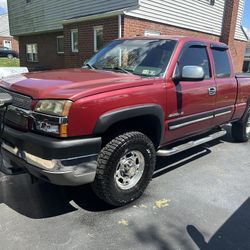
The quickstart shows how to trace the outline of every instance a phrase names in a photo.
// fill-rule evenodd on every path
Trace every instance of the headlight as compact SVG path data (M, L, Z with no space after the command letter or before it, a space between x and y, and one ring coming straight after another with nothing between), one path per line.
M33 128L37 131L43 132L61 137L67 137L68 135L68 116L70 108L72 104L72 102L67 100L39 100L35 108L35 112L33 114L34 121L34 125Z
M57 116L68 116L69 111L72 104L72 102L68 100L39 100L35 108L35 111L41 113Z

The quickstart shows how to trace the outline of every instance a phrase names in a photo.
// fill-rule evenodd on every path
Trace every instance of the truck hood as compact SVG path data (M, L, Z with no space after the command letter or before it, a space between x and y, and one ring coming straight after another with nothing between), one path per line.
M33 97L33 99L69 99L74 101L83 97L120 89L150 84L146 79L142 79L141 77L130 74L118 73L110 71L106 71L82 69L67 69L65 70L59 70L39 72L28 73L7 77L2 79L1 86L8 89Z

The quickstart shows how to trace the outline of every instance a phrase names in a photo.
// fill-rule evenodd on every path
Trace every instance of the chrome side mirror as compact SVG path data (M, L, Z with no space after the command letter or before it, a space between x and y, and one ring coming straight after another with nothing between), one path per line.
M181 73L181 80L186 81L200 81L204 80L205 76L205 74L204 69L200 66L184 66Z

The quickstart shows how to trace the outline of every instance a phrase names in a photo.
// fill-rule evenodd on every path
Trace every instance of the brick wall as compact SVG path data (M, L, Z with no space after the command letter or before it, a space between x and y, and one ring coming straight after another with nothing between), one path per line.
M57 54L57 41L56 37L60 35L63 35L62 32L56 32L54 33L48 33L39 35L23 36L19 37L20 60L21 67L22 66L27 66L30 70L51 69L55 69L64 68L64 55L62 54ZM26 44L34 44L32 43L37 43L38 47L38 62L27 62L26 57Z
M246 46L246 42L237 40L234 39L236 27L238 13L239 5L239 0L225 0L226 9L225 7L225 9L223 23L222 28L222 32L221 36L220 41L229 45L235 68L236 71L238 72L242 71L243 65L244 57Z
M205 33L190 30L169 25L159 23L142 19L126 16L124 18L124 37L143 36L146 29L151 30L158 31L163 35L177 35L184 36L201 37L216 41L219 41L219 37L214 35L212 35Z
M171 35L190 36L200 38L204 38L215 41L222 41L221 37L200 32L176 27L168 25L150 21L145 20L137 18L125 16L123 19L124 25L124 29L123 31L124 37L143 36L146 29L158 31L163 35ZM244 54L245 52L246 42L234 40L234 33L229 32L227 33L233 35L233 37L229 45L233 59L234 65L237 72L242 70ZM224 36L226 37L226 33L225 31ZM234 28L235 31L235 25Z
M18 40L12 37L0 37L0 46L4 46L4 45L3 41L6 40L7 40L11 41L12 45L12 49L18 52L19 52L19 49Z
M82 66L84 61L92 56L94 52L94 27L103 25L104 38L104 45L111 41L118 38L118 16L113 17L102 19L93 20L77 23L66 25L64 27L65 51L64 59L65 61L65 67L78 67ZM78 29L79 41L79 52L75 53L71 51L71 29Z
M236 73L237 72L242 72L244 59L246 48L247 43L243 41L235 40L231 43L229 45L233 61Z

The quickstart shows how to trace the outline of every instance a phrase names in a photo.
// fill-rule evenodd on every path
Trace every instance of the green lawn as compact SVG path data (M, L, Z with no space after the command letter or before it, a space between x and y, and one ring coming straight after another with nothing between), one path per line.
M0 59L0 67L18 67L20 66L20 62L19 59L13 58L15 59L1 58Z

